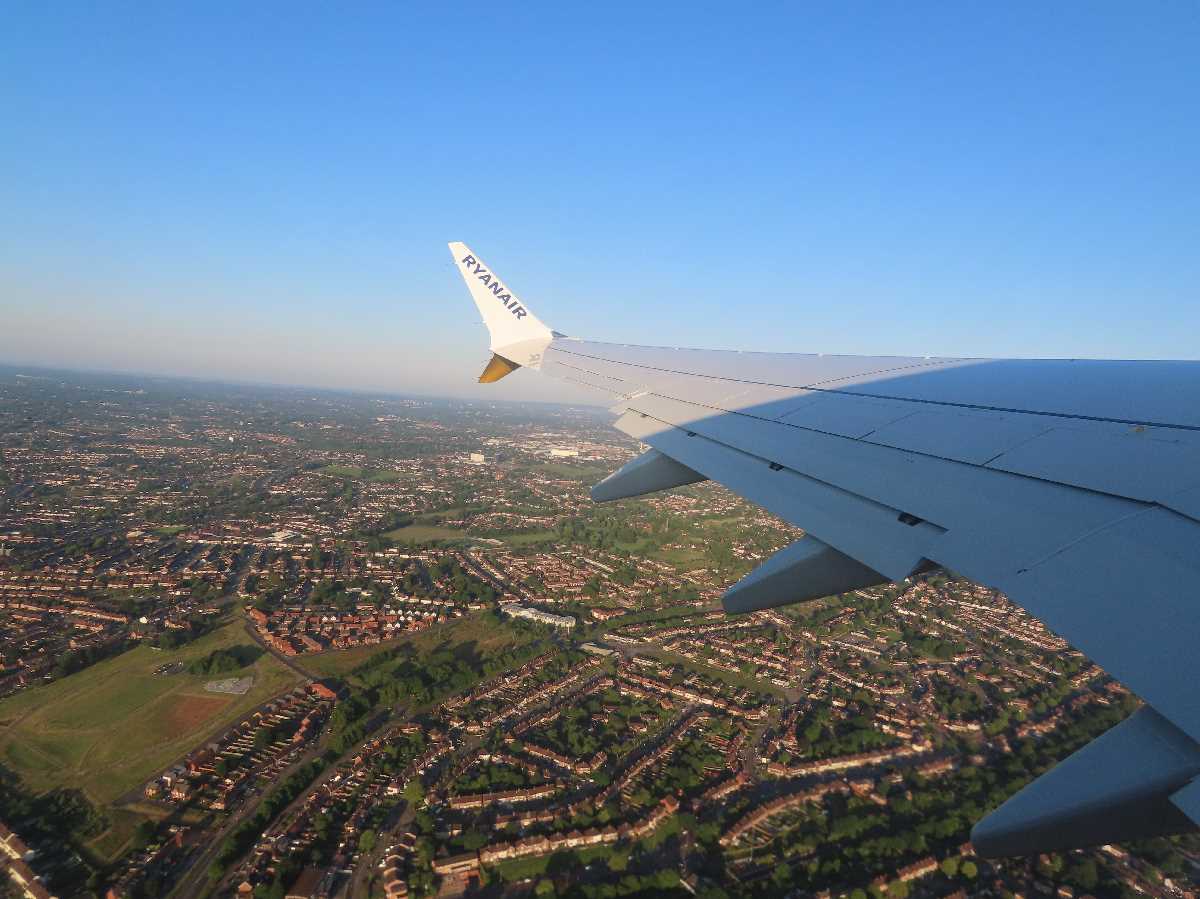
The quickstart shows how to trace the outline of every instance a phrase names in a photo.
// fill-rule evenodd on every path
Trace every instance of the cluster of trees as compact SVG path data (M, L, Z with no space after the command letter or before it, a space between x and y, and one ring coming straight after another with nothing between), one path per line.
M215 604L220 601L224 592L221 584L210 582L203 578L192 578L182 582L182 586L188 589L190 597L198 603L207 604ZM220 548L214 546L210 556L218 552Z
M494 602L496 598L495 590L490 584L482 580L463 568L453 556L443 556L438 562L435 568L437 580L445 585L451 599L457 602L464 603L474 600L489 603Z
M455 792L462 794L471 794L516 789L543 783L544 779L530 774L524 769L491 763L483 765L476 771L460 776L453 784Z
M966 649L960 642L929 635L925 635L918 631L906 629L902 631L902 638L911 650L915 653L926 658L948 661Z
M219 623L218 616L191 615L186 620L185 627L177 629L173 628L165 629L154 639L153 644L164 650L174 650L203 636L215 629Z
M599 694L594 694L566 708L552 725L538 733L536 742L562 754L578 757L589 757L599 750L603 750L611 756L622 753L641 738L628 727L631 720L658 720L662 712L643 700L625 696L612 688ZM607 721L602 723L594 718L607 711ZM602 779L605 773L599 772L596 779Z
M580 884L572 888L571 895L578 895L592 899L607 899L607 897L638 896L688 895L680 886L680 878L677 871L668 868L645 874L631 873L624 874L616 883L592 884ZM535 885L534 892L535 896L553 896L560 895L553 879L546 878L541 880Z
M1042 739L1012 740L1014 752L994 758L987 765L966 767L939 778L924 778L912 770L886 790L887 806L877 806L865 799L837 794L828 796L822 806L797 811L794 823L765 848L764 856L781 860L772 877L773 889L813 892L850 883L867 883L880 871L893 870L926 854L953 855L955 848L967 839L971 825L1040 773L1122 719L1137 702L1131 698L1122 706L1094 706L1071 718ZM1111 899L1124 895L1122 886L1099 874L1093 883L1089 866L1075 867L1077 858L1056 864L1055 879ZM946 877L970 880L978 874L974 861L955 861L942 869ZM803 854L804 861L782 861L794 851ZM741 811L734 807L729 813L735 815Z
M62 677L72 674L98 662L124 652L129 644L123 639L118 639L102 644L89 646L73 650L68 650L60 655L54 667L53 672L56 677Z
M356 690L338 701L330 717L329 728L329 745L332 752L339 755L360 742L365 738L370 728L371 716L376 704L372 692L365 690Z
M409 734L400 734L389 740L383 748L372 755L372 763L385 773L398 774L414 759L418 757L424 749L426 742L423 734L418 732ZM419 780L415 780L411 782L418 791L420 787ZM415 806L423 794L410 802Z
M638 542L645 535L636 529L625 516L611 515L597 515L589 518L575 517L561 519L556 525L555 530L559 540L583 544L595 549L604 550L619 550Z
M330 748L339 755L365 738L382 707L404 703L413 706L425 705L451 694L466 691L496 673L518 666L545 649L544 642L534 641L508 650L479 653L473 643L460 644L454 647L442 646L429 652L421 652L410 645L402 645L376 654L354 669L350 675L353 688L335 707L330 719L329 734ZM496 627L503 627L498 615L487 613Z
M407 560L402 569L399 583L400 589L404 594L420 597L424 597L429 595L433 587L432 579L429 572L424 563L419 560Z
M424 705L451 694L469 690L481 681L503 670L518 666L545 648L539 640L517 647L495 652L479 653L472 642L452 648L443 646L427 653L420 653L409 645L402 645L388 651L376 654L354 670L352 675L374 702L392 705L400 703ZM488 612L498 629L503 626L497 614Z
M522 883L529 879L536 879L533 889L534 896L564 895L586 897L648 896L687 896L680 886L679 873L672 867L662 867L663 859L655 854L649 845L639 843L632 845L600 846L582 850L557 852L549 856L509 860L484 870L485 883ZM602 882L597 882L600 865L610 874ZM674 834L679 831L669 820L662 828Z
M818 705L812 707L796 726L795 738L804 758L814 759L827 758L865 752L895 744L896 739L875 728L872 715L866 710L853 711L848 707L845 712L836 714L828 706ZM784 759L785 764L790 760Z
M192 661L188 666L188 672L195 675L217 675L236 671L254 663L264 653L259 647L251 645L237 645L227 648L214 650L206 656Z
M670 761L655 778L655 788L657 793L681 793L698 788L706 778L706 769L724 769L724 756L705 740L700 737L690 737L682 741Z
M591 721L593 701L586 701L582 704L567 706L548 728L540 731L536 742L547 744L555 751L578 758L588 758L605 745L600 736L610 728L606 725L596 725Z
M357 606L357 595L353 596L346 592L345 586L342 581L331 579L321 579L314 584L307 597L309 603L316 605L332 605L341 612L350 612Z
M37 795L26 790L17 776L0 765L0 808L3 822L39 853L38 871L49 875L48 887L62 895L74 895L82 892L85 885L92 888L98 887L101 877L100 872L89 867L81 848L83 844L106 829L108 822L91 804L80 790L57 789Z
M985 705L982 693L978 688L965 687L941 675L933 675L930 680L934 690L933 701L940 714L950 719L969 721L981 721L989 712L989 707Z
M356 529L352 532L351 539L365 540L374 537L380 537L388 532L413 525L415 518L411 513L400 511L391 511L386 513L376 522Z

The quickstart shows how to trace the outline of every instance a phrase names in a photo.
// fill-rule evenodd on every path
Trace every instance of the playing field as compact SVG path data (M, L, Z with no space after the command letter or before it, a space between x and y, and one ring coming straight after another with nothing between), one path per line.
M438 525L417 523L387 532L384 536L391 540L399 542L427 543L434 541L462 539L466 536L466 532L462 530Z
M299 681L298 675L267 653L244 671L255 676L254 686L242 697L204 692L204 683L212 677L186 674L154 675L154 670L168 661L197 659L217 648L249 642L240 614L220 629L176 651L158 651L144 645L55 682L26 690L0 702L0 762L18 773L29 788L38 791L59 787L80 787L98 807L109 806L150 777L270 697Z

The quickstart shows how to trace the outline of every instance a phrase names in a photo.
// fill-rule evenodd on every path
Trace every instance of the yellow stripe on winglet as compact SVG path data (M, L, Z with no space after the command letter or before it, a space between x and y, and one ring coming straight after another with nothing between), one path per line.
M479 383L492 383L498 381L521 366L497 354L493 354L491 359L478 379Z

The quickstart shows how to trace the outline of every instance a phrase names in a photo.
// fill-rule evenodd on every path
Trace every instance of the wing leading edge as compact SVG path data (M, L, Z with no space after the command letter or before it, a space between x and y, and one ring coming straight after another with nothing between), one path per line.
M517 338L493 324L481 303L496 355L524 353L522 365L599 391L610 399L618 428L652 449L595 487L596 500L633 496L710 477L810 534L775 556L725 594L727 611L747 611L904 578L938 565L1005 592L1141 696L1150 706L1021 791L977 826L972 836L981 854L1022 854L1162 834L1200 824L1200 733L1200 707L1192 688L1200 626L1194 596L1200 572L1200 363L868 357L723 352L616 345L567 338L547 329ZM457 264L479 305L477 258L462 244L450 245Z

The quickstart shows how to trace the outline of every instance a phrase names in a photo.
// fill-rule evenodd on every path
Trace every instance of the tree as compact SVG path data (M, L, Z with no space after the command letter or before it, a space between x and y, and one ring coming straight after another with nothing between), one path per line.
M774 867L771 877L774 884L778 887L783 887L790 881L790 869L786 863L781 862Z
M630 859L628 851L615 849L609 858L607 864L610 870L614 872L622 872L627 870Z
M959 872L959 859L951 857L943 860L940 865L942 872L948 877L953 877Z
M377 835L375 830L371 829L364 829L359 838L358 847L361 852L371 852L376 844Z
M1090 859L1085 859L1070 866L1065 875L1067 881L1085 891L1091 891L1098 885L1099 876L1095 862Z
M144 820L137 825L133 839L135 847L139 849L143 849L152 844L155 840L157 829L155 822L148 820Z
M424 790L419 778L414 778L405 785L403 792L403 796L410 806L417 807L424 801Z
M966 877L968 879L973 879L977 876L978 870L977 866L973 861L967 860L962 863L959 870L962 876Z

